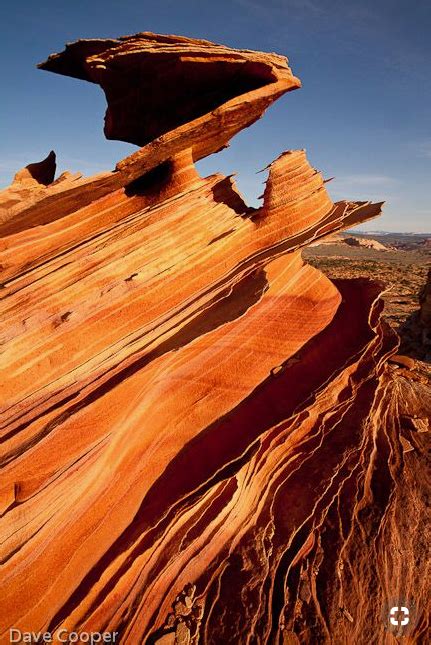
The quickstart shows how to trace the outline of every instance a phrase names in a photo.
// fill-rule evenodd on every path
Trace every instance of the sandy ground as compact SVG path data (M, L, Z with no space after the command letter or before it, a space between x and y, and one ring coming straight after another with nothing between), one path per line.
M322 246L310 247L304 250L303 256L309 263L319 268L332 278L347 278L364 276L381 281L387 285L387 290L383 297L385 304L384 316L398 332L400 326L418 309L418 294L425 281L431 261L431 253L424 251L378 251L371 249L352 247L342 244L329 244Z

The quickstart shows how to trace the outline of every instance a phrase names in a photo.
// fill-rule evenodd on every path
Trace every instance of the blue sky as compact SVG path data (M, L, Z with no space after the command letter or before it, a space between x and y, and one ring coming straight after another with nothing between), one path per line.
M250 204L255 205L263 189L264 174L255 174L285 149L306 148L310 162L328 177L337 177L327 185L333 198L386 200L385 215L362 228L425 232L431 232L430 180L431 160L431 1L422 0L159 0L155 2L131 0L55 0L10 0L2 2L0 53L2 84L0 147L0 187L8 184L17 168L44 157L52 149L56 150L59 171L66 169L91 174L113 168L117 160L136 150L133 145L105 140L103 135L104 95L98 86L35 69L52 52L63 50L65 42L80 38L114 37L146 30L205 38L232 46L277 52L288 56L293 72L302 79L303 87L282 97L258 123L236 136L228 149L198 163L201 174L237 172L238 185Z

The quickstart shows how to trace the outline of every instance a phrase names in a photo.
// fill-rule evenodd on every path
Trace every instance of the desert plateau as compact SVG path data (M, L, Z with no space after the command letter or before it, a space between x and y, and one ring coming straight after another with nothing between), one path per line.
M386 287L382 295L385 305L382 315L400 335L400 351L412 357L423 361L423 369L428 369L428 365L431 361L431 342L427 335L428 326L420 323L421 314L424 304L426 286L429 282L428 275L431 269L431 235L423 235L379 233L369 234L356 232L347 235L330 238L322 244L318 243L307 248L303 254L309 263L325 272L330 278L357 278L362 276L381 281ZM358 240L360 244L352 244L352 240Z

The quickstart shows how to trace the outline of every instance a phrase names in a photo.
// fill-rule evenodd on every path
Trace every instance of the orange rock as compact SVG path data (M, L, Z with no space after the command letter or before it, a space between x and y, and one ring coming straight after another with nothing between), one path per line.
M8 643L10 628L34 632L49 631L57 641L62 631L118 633L120 643L383 642L390 628L386 617L394 601L410 605L409 638L424 643L429 625L425 612L430 583L426 578L428 493L424 466L430 408L429 386L385 365L398 348L398 336L381 319L380 285L365 279L332 281L302 260L301 248L380 214L381 204L330 201L322 175L311 167L303 150L283 152L270 166L261 208L248 208L230 176L199 177L193 162L225 146L235 133L254 122L276 98L300 85L282 56L228 48L199 40L146 33L114 40L81 40L49 58L41 67L101 84L108 100L105 134L144 146L109 172L90 178L53 175L53 156L17 175L14 188L0 192L1 335L1 531L0 635ZM403 356L392 358L408 368Z
M420 320L425 329L427 330L429 335L431 335L431 268L428 273L427 281L420 293Z
M402 355L398 354L394 354L396 355L391 356L390 361L391 362L406 368L410 370L412 370L415 368L416 364L415 360L407 356Z

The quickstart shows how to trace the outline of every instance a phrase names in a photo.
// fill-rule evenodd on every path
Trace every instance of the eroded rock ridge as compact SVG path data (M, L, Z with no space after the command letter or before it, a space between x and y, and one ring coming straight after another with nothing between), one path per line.
M118 632L121 643L241 644L252 643L393 643L402 636L424 643L428 634L429 465L426 460L431 406L427 379L388 360L397 351L398 337L380 317L382 285L364 279L332 281L301 259L302 247L380 214L381 204L345 201L332 203L321 174L310 165L303 150L285 151L270 165L261 208L248 208L230 176L199 177L193 162L224 147L235 133L254 122L281 95L300 86L283 56L233 49L200 40L144 33L118 39L77 41L42 64L41 68L100 84L108 100L105 135L138 144L141 148L111 171L89 178L66 174L54 181L55 156L26 168L0 196L2 392L1 426L1 635L6 643L10 627L34 631ZM388 618L393 605L409 606L410 624L394 628Z

